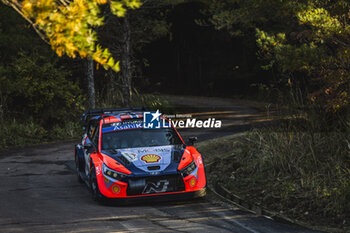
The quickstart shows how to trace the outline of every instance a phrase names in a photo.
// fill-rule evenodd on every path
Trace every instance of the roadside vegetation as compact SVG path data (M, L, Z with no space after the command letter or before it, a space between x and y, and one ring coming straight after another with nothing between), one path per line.
M279 213L290 218L316 226L321 226L325 229L336 229L345 231L350 229L349 215L350 185L350 124L349 119L343 119L341 126L331 129L315 124L315 119L297 119L279 120L272 126L252 130L243 134L214 140L200 145L199 149L205 156L206 164L210 164L209 183L219 183L238 196L251 203L257 203L268 209Z

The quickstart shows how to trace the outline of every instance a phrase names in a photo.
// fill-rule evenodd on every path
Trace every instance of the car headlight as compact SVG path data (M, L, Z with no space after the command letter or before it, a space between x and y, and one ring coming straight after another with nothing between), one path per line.
M104 175L105 175L113 179L117 180L121 180L127 176L128 175L120 172L114 171L116 170L111 169L104 164L103 165L103 171Z
M192 173L196 168L197 167L194 161L194 159L191 163L184 168L179 171L182 173L183 177L185 177Z

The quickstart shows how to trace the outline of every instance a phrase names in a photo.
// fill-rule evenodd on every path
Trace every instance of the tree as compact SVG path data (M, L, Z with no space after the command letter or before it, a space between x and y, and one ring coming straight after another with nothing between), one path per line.
M51 45L51 48L56 52L58 56L66 55L74 59L78 55L82 58L88 58L88 68L87 72L89 104L92 109L95 105L95 94L93 79L93 73L92 60L94 60L106 69L111 68L117 72L120 70L119 64L113 57L107 48L102 48L98 42L98 38L96 29L104 24L104 18L100 10L102 6L108 6L112 14L118 17L125 16L127 9L134 9L140 7L141 3L140 0L124 0L118 1L96 0L4 0L0 0L5 4L10 6L32 25L39 36L46 42Z
M123 18L118 18L112 17L110 12L106 13L105 15L107 23L102 27L100 32L101 36L101 41L104 41L105 46L109 48L112 54L121 58L121 67L122 99L123 105L126 106L130 105L133 91L133 79L137 74L138 59L135 53L140 52L144 46L161 37L165 36L169 33L171 24L167 20L168 13L172 7L180 3L184 2L184 0L144 0L139 8L132 11L128 11Z
M350 36L349 3L344 1L339 1L335 3L329 3L326 1L318 1L315 3L309 4L295 14L299 24L297 29L293 31L277 33L268 33L257 29L257 43L261 49L263 58L268 60L267 68L275 64L284 73L289 73L293 74L302 73L309 77L310 81L310 92L307 97L313 102L321 104L327 112L336 112L341 109L349 106L350 86L350 55L348 52L350 48ZM293 77L289 76L290 85L293 85Z
M49 46L43 42L31 28L28 28L28 23L10 8L4 5L0 4L0 123L10 123L16 119L21 119L25 124L32 122L51 128L58 124L62 125L70 120L76 119L78 113L82 111L83 98L77 77L72 75L71 63L67 63L68 59L59 59Z
M279 80L291 87L301 82L309 100L322 105L326 111L333 112L349 106L350 84L349 64L350 28L349 10L350 6L347 0L334 1L322 0L312 1L248 0L239 0L209 1L203 0L207 5L207 12L210 22L219 30L224 29L228 30L232 36L238 36L247 39L255 37L258 48L257 55L266 62L261 68L273 70L279 74Z
M96 105L95 91L94 78L94 63L92 59L87 59L87 70L86 68L87 74L86 73L87 78L88 94L88 99L89 107L92 109L94 109Z

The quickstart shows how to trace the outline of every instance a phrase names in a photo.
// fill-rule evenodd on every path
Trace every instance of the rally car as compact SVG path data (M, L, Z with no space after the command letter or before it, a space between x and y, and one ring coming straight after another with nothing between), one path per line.
M85 133L80 144L75 146L75 164L79 182L85 182L90 189L94 200L101 201L112 199L126 203L137 200L185 199L205 196L206 183L205 170L201 154L192 145L196 138L190 138L188 146L170 122L160 113L153 113L152 121L157 120L164 122L155 128L145 128L144 116L151 114L142 108L126 108L124 109L104 109L90 110L83 113L82 120L84 124Z

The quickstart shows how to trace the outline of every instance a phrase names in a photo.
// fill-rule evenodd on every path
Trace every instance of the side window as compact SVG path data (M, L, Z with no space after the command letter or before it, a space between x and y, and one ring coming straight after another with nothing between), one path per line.
M91 138L91 137L93 130L93 123L94 122L90 121L88 126L87 129L87 136Z
M87 136L90 138L92 138L97 128L97 122L94 120L93 120L89 122L89 125L87 131Z
M93 133L92 137L92 141L97 148L98 144L99 130L99 128L97 124L94 128L93 132L91 133Z

